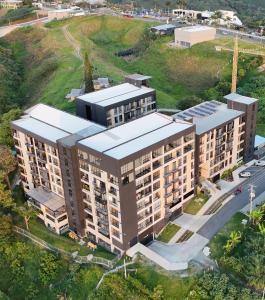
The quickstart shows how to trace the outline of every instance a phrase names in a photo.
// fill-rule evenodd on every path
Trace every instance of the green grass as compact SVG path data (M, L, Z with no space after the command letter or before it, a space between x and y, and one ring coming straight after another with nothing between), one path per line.
M257 134L262 136L265 137L265 124L257 124L257 128L256 132Z
M231 219L222 229L222 230L213 237L209 244L210 250L211 248L211 253L212 257L217 259L223 256L224 252L223 248L229 236L232 231L241 231L244 229L244 225L241 224L242 220L248 218L243 214L239 212L238 211Z
M157 239L158 240L165 243L169 242L174 235L179 231L181 227L175 224L171 223L169 223L163 230L160 234Z
M209 199L208 196L202 195L197 195L199 196L195 197L189 201L187 205L184 209L184 212L188 214L196 215L198 212L208 200ZM200 200L202 201L197 201Z
M166 275L160 272L156 271L153 266L147 266L141 263L142 264L135 266L137 267L137 271L135 275L138 279L150 289L154 289L158 285L162 285L164 292L164 299L171 300L181 300L186 299L187 295L188 295L189 291L195 283L195 277L183 278L168 274Z
M41 222L42 221L35 220L31 220L29 226L30 230L30 234L31 233L36 236L50 244L56 247L72 253L73 252L78 251L80 256L91 254L108 259L112 259L116 256L103 248L99 246L98 246L97 250L93 252L90 250L85 246L80 246L78 243L71 239L65 236L60 236L48 230Z
M39 74L46 60L45 53L49 51L56 60L57 64L56 70L34 84L37 88L29 97L29 105L38 102L46 103L68 111L74 112L74 103L67 102L65 96L71 89L81 87L83 76L83 69L80 60L74 56L72 46L65 38L62 30L62 26L68 26L69 31L80 44L82 55L87 51L93 65L95 77L109 77L114 85L122 82L125 74L138 72L152 76L150 84L157 92L157 102L159 108L175 108L179 99L193 95L201 96L204 91L214 86L222 78L230 78L232 52L216 52L215 45L222 45L228 47L233 46L233 39L225 37L209 42L196 45L190 49L173 49L166 45L173 37L163 37L151 42L150 47L139 56L129 61L119 57L115 56L115 52L133 47L139 42L145 29L157 23L154 22L145 22L140 20L120 18L109 16L87 16L52 22L46 25L45 30L39 29L28 31L23 38L30 57L41 57L40 66L29 66L26 86L30 87L35 73ZM240 46L247 48L257 47L254 43L241 42ZM17 33L11 33L14 37L13 42L19 40L22 30ZM37 31L41 33L42 37L37 39L33 47L31 40L38 36Z

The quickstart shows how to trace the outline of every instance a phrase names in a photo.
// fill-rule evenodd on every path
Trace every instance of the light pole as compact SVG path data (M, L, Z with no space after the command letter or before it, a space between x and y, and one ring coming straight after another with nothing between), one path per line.
M250 209L250 217L251 219L251 215L253 210L253 201L255 197L255 192L254 187L255 187L254 185L250 185L249 192Z

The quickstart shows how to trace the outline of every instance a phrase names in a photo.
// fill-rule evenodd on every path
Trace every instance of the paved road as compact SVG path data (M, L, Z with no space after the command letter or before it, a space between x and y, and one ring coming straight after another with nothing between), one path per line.
M243 183L243 189L242 193L232 198L230 201L223 205L224 206L206 222L197 233L210 240L214 236L230 219L236 212L240 210L249 203L249 191L248 193L249 184L255 185L256 197L263 193L265 190L265 169L262 171L259 170L253 178L245 185ZM251 167L254 168L256 167Z

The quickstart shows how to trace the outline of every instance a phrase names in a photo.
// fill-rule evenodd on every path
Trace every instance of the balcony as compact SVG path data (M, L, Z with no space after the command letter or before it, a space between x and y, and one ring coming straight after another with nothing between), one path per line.
M109 231L101 227L99 227L98 230L98 232L107 237L108 239L109 237Z
M97 186L95 184L94 189L95 191L101 194L105 194L106 192L106 191L105 187Z
M136 178L136 179L141 177L147 174L151 171L151 170L150 166L149 168L147 168L138 173L137 172L135 176Z
M161 166L161 162L159 161L157 161L153 163L153 170L159 168Z
M104 215L108 215L108 213L107 206L103 207L105 206L100 206L96 205L96 208L97 212L98 212Z

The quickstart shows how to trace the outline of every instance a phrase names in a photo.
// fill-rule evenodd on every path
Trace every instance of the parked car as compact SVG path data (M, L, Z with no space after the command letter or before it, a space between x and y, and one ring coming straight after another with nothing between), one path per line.
M265 165L265 161L263 160L259 160L255 162L255 166L260 166L264 167Z
M240 173L239 176L245 178L251 177L251 173L247 171L244 171Z
M238 194L242 193L242 186L240 186L234 191L234 195L238 195Z

